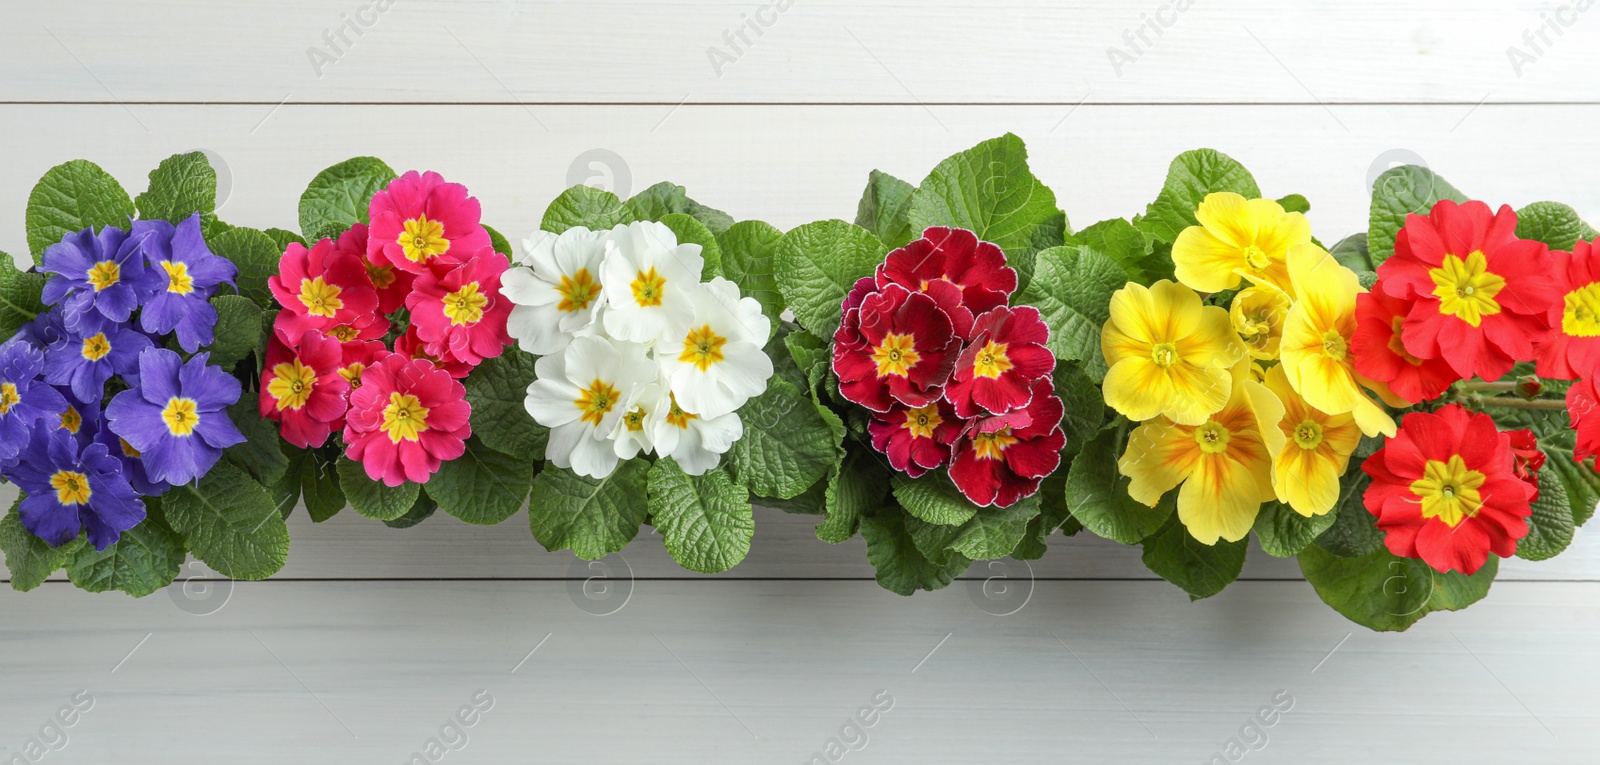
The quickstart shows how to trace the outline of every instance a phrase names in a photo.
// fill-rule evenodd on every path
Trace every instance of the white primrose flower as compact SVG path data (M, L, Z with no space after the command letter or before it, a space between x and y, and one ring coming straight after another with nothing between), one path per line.
M625 412L623 405L640 387L654 384L659 373L641 345L615 341L599 336L576 337L561 353L540 357L535 366L536 380L528 386L524 407L537 422L551 429L545 456L554 464L591 478L605 478L615 469L619 458L610 439Z
M762 313L760 303L752 298L741 298L737 285L719 276L702 285L696 285L691 303L692 315L688 321L673 326L673 335L663 338L655 350L655 356L681 408L707 419L713 419L735 411L749 399L762 393L773 372L772 362L762 349L770 333L770 320Z
M686 323L693 315L693 288L699 284L704 263L701 245L690 243L679 244L672 230L660 222L638 222L613 228L606 240L606 255L601 267L601 283L607 304L602 323L606 331L617 339L641 343L651 343L662 337L668 329Z
M616 455L620 460L626 460L643 453L650 453L654 447L654 435L651 427L652 415L669 405L664 381L659 381L635 387L634 391L620 406L622 413L611 437Z
M515 305L507 321L507 330L525 352L541 356L561 352L576 334L591 334L604 302L601 289L600 272L606 249L607 231L592 231L580 225L557 235L542 231L536 232L523 242L523 253L516 266L506 271L502 277L502 291Z
M717 466L721 458L743 434L742 422L737 414L729 413L713 418L703 418L685 411L679 407L675 397L669 392L665 406L652 413L650 426L657 454L663 457L671 456L688 475L700 475Z

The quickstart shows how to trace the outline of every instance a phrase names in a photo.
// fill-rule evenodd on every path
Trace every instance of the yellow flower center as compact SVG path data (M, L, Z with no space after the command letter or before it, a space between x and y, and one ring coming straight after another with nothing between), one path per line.
M60 425L60 429L64 429L74 435L78 433L82 426L83 420L81 414L73 407L69 405L65 411L59 417Z
M1482 504L1479 489L1487 479L1481 472L1468 469L1460 455L1451 455L1447 463L1431 459L1425 464L1423 477L1413 482L1409 488L1421 500L1421 512L1424 518L1438 519L1450 527L1456 527L1464 518L1475 516Z
M691 420L697 419L697 415L686 412L680 408L675 399L675 394L669 394L670 400L670 408L665 420L671 425L681 429L687 429Z
M1418 366L1422 364L1422 359L1414 356L1405 349L1402 339L1402 330L1405 318L1404 316L1396 316L1391 321L1392 333L1387 346L1391 352L1399 356L1412 366Z
M121 449L124 455L130 458L141 458L141 454L134 446L124 439L119 438Z
M1201 450L1209 454L1216 454L1224 452L1227 448L1231 437L1229 430L1221 424L1214 421L1210 421L1200 425L1195 429L1193 437Z
M1006 427L992 433L980 433L973 437L973 445L974 453L979 459L1002 460L1005 449L1016 443L1018 439L1012 435L1010 427Z
M197 403L192 399L172 397L162 413L162 419L170 433L175 436L188 436L192 434L200 419L197 410Z
M335 327L329 331L329 334L339 341L347 343L356 339L360 335L360 330L350 325L346 324Z
M102 261L94 264L87 270L87 279L96 292L103 290L117 284L120 280L120 267L115 261Z
M359 362L355 362L343 367L337 371L349 384L352 390L361 386L361 377L366 365Z
M481 320L488 302L487 296L481 293L478 281L464 284L460 289L445 296L444 301L444 312L453 325L457 326L475 323Z
M706 371L711 365L724 360L723 347L727 342L727 338L717 335L708 323L697 329L691 329L685 337L683 350L678 358L679 361L693 364L702 372Z
M1600 281L1583 286L1565 294L1562 327L1563 334L1573 337L1591 337L1600 336Z
M1473 326L1479 326L1483 316L1498 314L1501 309L1495 298L1507 283L1504 278L1487 270L1486 258L1481 251L1474 251L1464 260L1453 254L1447 254L1440 266L1428 271L1435 285L1433 294L1439 298L1441 313L1457 317Z
M1322 347L1324 355L1335 361L1343 361L1347 355L1348 347L1347 342L1343 336L1334 330L1328 330L1322 334Z
M593 277L587 268L580 268L573 276L562 274L560 283L555 289L561 296L557 309L563 312L572 312L588 309L591 303L598 297L601 285Z
M1175 345L1171 343L1157 343L1151 347L1151 360L1158 366L1163 368L1170 367L1179 359Z
M1264 250L1255 244L1250 244L1245 247L1242 253L1243 258L1247 265L1254 270L1259 271L1266 269L1271 264L1271 260Z
M342 290L338 285L329 284L321 275L314 278L303 279L298 297L300 301L311 315L329 318L334 317L344 306L340 295Z
M8 414L11 407L20 402L20 395L16 386L14 383L7 382L5 383L0 383L0 416Z
M51 486L56 490L59 503L63 505L75 505L86 504L93 495L85 474L72 471L62 470L55 473L51 478Z
M410 441L418 441L421 432L428 430L427 419L430 411L428 407L423 407L415 396L396 391L390 393L390 401L383 411L380 431L385 432L393 443L399 443L403 440Z
M631 432L638 432L643 430L648 413L643 407L635 406L625 413L623 418L626 429Z
M581 411L580 420L598 427L603 419L616 405L620 397L619 391L612 385L600 379L595 379L589 388L583 391L573 404ZM676 412L676 403L673 408Z
M82 341L82 357L90 361L97 361L108 355L111 350L111 345L103 333L98 333Z
M881 344L874 349L871 357L877 366L877 376L881 378L891 375L902 377L908 376L910 369L916 365L920 359L920 355L914 348L914 337L909 334L887 333Z
M994 379L999 377L1014 366L1007 356L1007 344L995 342L991 339L978 353L975 358L973 372L975 376Z
M419 215L418 218L405 221L396 242L402 246L404 255L411 261L421 263L449 251L450 241L443 236L444 228L441 222L429 220L425 215Z
M191 294L194 290L193 284L194 280L187 272L187 264L182 262L161 261L160 265L169 277L168 292L183 295Z
M1300 423L1293 432L1293 440L1302 450L1316 450L1323 440L1323 429L1320 424L1309 419Z
M641 307L653 307L661 305L664 295L665 278L659 275L656 268L652 266L648 271L638 270L635 280L629 285L637 304Z
M377 290L387 289L394 281L396 277L393 266L375 264L362 258L368 275Z
M930 404L923 407L908 411L902 427L910 432L913 437L920 438L933 438L935 429L942 424L942 418L939 414L937 404Z
M298 410L306 405L316 383L317 374L314 369L303 364L297 357L290 362L277 364L273 368L273 379L268 383L267 390L276 400L276 407L279 411L288 410Z

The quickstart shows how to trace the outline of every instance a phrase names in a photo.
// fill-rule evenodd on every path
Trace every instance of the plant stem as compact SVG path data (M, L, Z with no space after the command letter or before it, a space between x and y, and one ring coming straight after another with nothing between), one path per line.
M1566 409L1565 401L1550 399L1535 399L1531 400L1518 398L1490 397L1477 402L1479 407L1495 407L1515 409L1554 411L1561 411Z
M1514 382L1463 382L1459 384L1459 389L1465 392L1476 392L1493 393L1514 392L1518 390L1518 383Z

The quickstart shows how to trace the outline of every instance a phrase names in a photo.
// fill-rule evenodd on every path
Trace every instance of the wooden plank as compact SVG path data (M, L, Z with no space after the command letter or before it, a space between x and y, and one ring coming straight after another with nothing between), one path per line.
M1600 64L1600 23L1590 14L1535 0L1463 0L1442 12L1435 6L1368 1L1287 5L1269 0L1119 2L1115 0L1012 0L1002 3L815 0L660 2L617 0L548 3L363 0L334 4L303 0L270 3L189 0L156 4L77 0L13 5L6 20L13 34L0 52L0 101L367 102L856 102L922 103L1235 102L1596 101L1600 83L1585 75ZM347 22L372 20L357 36ZM758 18L760 34L740 28Z
M1 592L4 689L0 694L0 755L12 756L79 692L94 705L70 729L61 762L201 762L228 759L330 763L407 761L474 697L491 706L462 731L470 755L451 752L444 760L577 762L807 762L875 697L892 706L864 731L869 755L847 752L846 761L929 763L1039 761L1039 752L1070 753L1071 761L1145 763L1204 762L1235 737L1262 743L1243 727L1276 697L1288 708L1264 733L1267 751L1249 760L1304 763L1584 761L1599 747L1600 591L1595 584L1501 585L1468 612L1430 616L1404 636L1357 629L1318 603L1304 583L1244 583L1199 604L1158 583L1039 583L1027 608L1005 618L980 611L960 589L903 599L861 582L642 582L624 609L602 618L579 608L563 583L266 583L237 585L225 608L201 618L159 595L141 601L96 598L53 584L45 596Z
M1252 168L1267 194L1305 193L1317 235L1327 243L1366 228L1369 177L1393 161L1427 162L1468 194L1519 205L1546 198L1567 202L1591 217L1600 217L1600 160L1579 128L1600 114L1600 106L1245 106L921 107L505 106L290 106L0 106L0 129L12 150L11 182L0 187L0 250L26 252L23 215L31 183L56 163L79 157L97 160L136 194L157 162L175 152L204 148L220 159L230 180L219 215L236 225L296 227L297 198L318 170L358 153L381 156L398 168L431 168L468 185L484 203L485 221L514 238L536 227L546 204L573 181L617 182L625 175L631 192L666 179L686 186L695 198L743 218L760 218L785 228L825 217L852 218L867 175L875 167L917 183L938 161L981 140L1012 130L1028 141L1033 165L1076 225L1140 213L1159 190L1172 156L1204 145L1230 153ZM621 161L594 159L594 149L604 149Z

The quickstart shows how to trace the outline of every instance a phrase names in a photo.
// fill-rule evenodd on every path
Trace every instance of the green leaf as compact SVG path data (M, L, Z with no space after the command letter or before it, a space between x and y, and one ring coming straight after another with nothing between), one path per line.
M1055 195L1028 170L1026 146L1018 136L1009 133L947 158L934 169L913 194L908 216L914 235L931 226L948 226L972 230L981 240L993 243L1004 249L1009 265L1017 270L1021 287L1029 281L1033 270L1033 254L1061 242L1067 228L1065 217L1057 207Z
M1283 558L1295 556L1335 523L1338 514L1331 511L1323 514L1309 517L1303 516L1286 504L1274 501L1264 504L1255 521L1254 529L1262 549L1271 556Z
M1553 249L1571 251L1578 240L1592 240L1600 234L1581 219L1572 207L1558 202L1544 201L1530 204L1517 211L1518 222L1515 233L1518 238L1540 241Z
M1532 515L1528 520L1529 534L1517 543L1516 556L1528 560L1537 561L1550 559L1562 552L1571 544L1574 534L1574 523L1573 510L1569 503L1565 487L1560 480L1552 481L1544 480L1539 483L1540 492L1538 499L1532 503Z
M668 182L660 182L633 196L624 203L633 220L648 221L665 221L666 216L672 214L684 214L692 217L702 224L714 234L719 237L734 224L733 218L724 212L698 203L688 197L685 188Z
M1403 227L1409 214L1427 215L1438 201L1449 199L1462 203L1468 198L1442 178L1426 167L1406 165L1392 168L1380 175L1374 183L1369 219L1368 242L1369 257L1375 269L1393 255L1396 235Z
M700 476L688 476L672 458L668 457L657 461L648 473L649 508L652 522L661 533L666 547L676 561L686 569L702 573L719 573L732 568L747 556L755 528L749 492L734 483L722 468L714 469Z
M290 243L296 243L304 246L307 244L300 234L280 228L268 228L262 231L275 243L278 252L284 252Z
M1029 521L1027 530L1022 540L1012 552L1011 557L1018 560L1038 560L1048 551L1048 538L1059 529L1066 536L1074 535L1085 527L1070 512L1065 501L1066 471L1058 470L1043 480L1039 494L1041 512Z
M1591 518L1600 500L1600 472L1595 471L1592 458L1579 463L1574 458L1576 431L1571 428L1568 414L1564 411L1511 410L1496 414L1496 422L1504 429L1523 427L1531 429L1537 437L1539 446L1546 454L1547 460L1541 471L1541 489L1549 485L1548 476L1553 475L1561 483L1576 526L1581 526ZM1545 394L1559 396L1564 395L1568 382L1555 380L1544 380Z
M1119 473L1117 462L1127 436L1127 425L1122 428L1109 428L1087 443L1071 463L1065 485L1065 502L1074 517L1095 534L1125 544L1136 544L1160 530L1174 512L1175 500L1167 496L1154 507L1149 507L1128 496L1130 480Z
M614 194L588 186L578 185L568 189L555 199L546 210L541 223L542 230L558 234L577 226L583 226L591 230L608 230L622 224L633 223L636 219Z
M1022 542L1031 521L1040 515L1041 501L1039 494L1018 501L1006 508L992 507L980 508L974 517L960 527L960 533L948 543L949 548L960 557L976 560L996 559L1007 556Z
M203 152L196 151L173 156L163 161L149 175L149 188L134 200L141 219L160 219L176 224L186 220L196 213L200 213L203 220L214 220L217 190L217 176Z
M1368 239L1366 234L1354 234L1339 241L1329 252L1338 263L1356 272L1373 272L1374 268L1368 253Z
M1276 200L1283 209L1287 212L1296 212L1304 214L1310 211L1311 207L1309 202L1303 195L1297 194L1290 194Z
M1154 243L1149 236L1126 220L1118 218L1101 221L1066 237L1065 245L1082 245L1116 261L1128 275L1128 279L1143 284L1148 284L1162 278L1173 279L1173 266L1169 257L1157 257Z
M1064 457L1062 467L1056 471L1064 476L1066 464L1072 456L1080 452L1084 445L1095 438L1106 421L1107 410L1100 389L1078 364L1058 362L1053 373L1054 391L1063 403L1064 413L1061 426L1067 439L1062 451Z
M348 159L325 169L314 178L300 198L298 210L300 227L307 241L316 241L323 237L322 231L331 227L347 228L356 223L368 223L370 202L373 196L397 177L396 172L380 159L365 156Z
M505 255L509 258L514 254L511 243L498 231L486 225L482 226L489 236L491 241L491 245L495 252Z
M228 369L256 351L261 338L262 310L253 300L242 296L221 294L213 297L210 302L216 310L218 317L214 329L214 342L204 350L210 351L210 363Z
M893 492L896 500L909 515L931 524L950 526L960 526L978 515L979 508L961 494L943 469L913 479L903 473L895 472L892 478Z
M745 404L738 412L745 432L727 454L725 463L735 480L758 496L785 499L798 496L837 466L839 439L819 413L811 398L786 379L774 375L763 393Z
M1038 254L1037 268L1033 281L1014 299L1017 303L1036 307L1050 330L1047 346L1058 359L1082 361L1084 370L1093 382L1100 383L1108 368L1099 346L1102 327L1109 318L1109 305L1112 294L1128 283L1127 273L1116 261L1094 250L1080 246L1065 246L1046 250Z
M387 527L398 529L405 529L418 525L433 515L437 509L437 504L423 492L419 491L416 501L406 513L398 518L382 521Z
M290 542L287 528L268 491L238 467L224 461L216 464L198 483L174 487L162 500L167 519L197 558L225 576L237 579L263 579L277 572L286 562Z
M568 469L551 466L540 472L533 482L528 514L533 535L547 551L570 549L581 559L598 560L625 547L635 536L648 513L647 496L647 477L650 466L646 459L623 460L607 478L597 479L580 476Z
M911 200L916 189L912 185L889 174L873 169L858 206L855 224L870 231L889 248L902 247L918 236L918 232L912 230L909 218Z
M26 529L19 516L19 507L23 497L19 494L9 510L0 520L0 552L4 553L10 576L12 590L23 592L30 591L42 585L52 574L66 565L77 542L69 542L59 547L52 547Z
M1134 222L1138 227L1159 241L1171 244L1185 228L1198 224L1194 213L1209 193L1234 192L1248 199L1261 197L1261 192L1250 172L1229 156L1211 149L1199 149L1181 153L1172 162L1162 189L1156 200L1148 206L1145 214Z
M0 338L10 338L25 324L47 310L41 298L42 290L47 280L46 275L37 272L17 270L11 256L0 252Z
M721 252L721 264L723 276L738 285L742 295L754 298L761 303L763 312L770 319L775 330L779 325L785 304L774 274L774 260L784 233L767 223L752 220L736 223L716 238Z
M549 431L533 420L524 407L527 387L535 378L535 357L511 346L500 356L484 360L464 381L467 401L472 406L471 419L472 432L487 446L497 451L528 461L542 460Z
M848 451L839 470L829 477L824 494L825 520L815 528L818 540L837 545L854 537L860 526L860 519L879 508L888 492L889 472L880 461L881 457L864 448Z
M1428 604L1429 612L1444 610L1451 611L1461 610L1482 599L1486 596L1497 574L1500 558L1490 555L1483 566L1470 577L1456 571L1445 574L1435 574L1434 585Z
M1142 543L1143 551L1142 560L1149 569L1168 581L1182 588L1195 600L1215 595L1236 579L1242 570L1247 553L1247 544L1244 538L1235 542L1219 541L1214 545L1207 545L1197 541L1174 514L1167 522L1164 528Z
M375 481L367 475L364 466L342 455L338 460L336 469L340 489L350 507L362 516L382 521L391 521L403 517L417 505L421 488L418 484L407 481L396 487L390 487L380 481Z
M321 450L301 449L283 442L282 447L288 458L288 466L282 479L272 486L272 496L281 516L287 518L298 500L303 499L308 514L314 522L320 523L331 518L344 509L346 501L336 474L336 463L322 454Z
M907 528L907 520L897 508L888 507L873 516L861 518L861 532L867 543L867 554L880 586L903 596L908 596L917 590L934 591L948 586L952 580L969 566L971 561L958 554L952 553L949 560L941 564L932 562L920 552Z
M1362 500L1371 478L1361 470L1359 461L1352 459L1341 479L1339 499L1330 514L1336 517L1331 526L1315 539L1315 545L1325 551L1337 556L1349 558L1362 558L1383 547L1383 534L1375 525L1375 518L1365 509Z
M776 283L785 303L803 327L819 337L832 337L840 322L843 300L856 281L873 273L876 266L884 261L887 251L883 244L867 230L840 220L829 220L805 224L790 231L780 241L773 265Z
M126 229L135 211L133 202L117 181L96 164L83 160L73 160L50 169L34 187L28 199L25 224L29 246L34 262L40 262L43 251L48 247L59 242L65 235L92 227L97 230L109 225Z
M177 576L186 557L183 542L156 519L148 517L136 527L122 533L119 541L98 552L93 545L85 543L77 545L66 564L68 578L81 589L91 592L121 591L135 598L145 597L169 585Z
M1470 577L1458 573L1440 574L1419 559L1400 558L1381 548L1361 557L1350 558L1337 556L1314 545L1302 551L1298 557L1302 572L1322 600L1348 619L1374 630L1403 631L1433 610L1457 610L1481 599L1488 592L1498 568L1498 558L1490 556L1486 564Z
M714 235L704 224L689 215L678 213L672 213L663 217L660 222L673 231L680 244L691 243L701 245L703 262L702 279L707 281L714 277L723 275L720 248Z
M260 416L257 402L254 396L247 394L239 401L227 408L228 416L247 440L224 450L224 458L247 472L264 486L273 486L281 482L289 467L289 460L282 450L286 444L282 441L276 424Z
M476 525L495 525L514 515L528 499L534 472L533 466L528 461L498 452L484 445L475 437L466 441L466 451L461 457L443 463L438 471L424 485L424 489L443 511L465 522Z
M277 307L267 283L270 277L276 275L283 251L271 237L259 230L241 227L235 227L213 238L207 243L214 253L231 261L239 269L236 281L239 294L264 307L271 308Z

